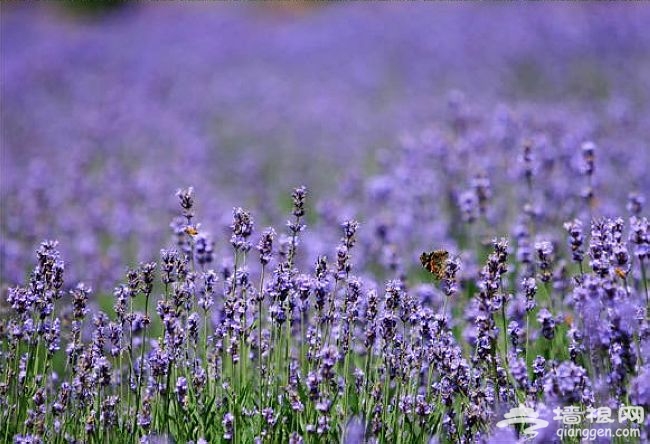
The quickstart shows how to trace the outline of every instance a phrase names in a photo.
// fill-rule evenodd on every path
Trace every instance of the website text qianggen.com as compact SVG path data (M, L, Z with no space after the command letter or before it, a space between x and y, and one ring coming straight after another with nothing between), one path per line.
M639 429L631 428L618 428L614 429L610 428L573 428L566 427L560 428L556 431L557 436L562 439L569 438L580 438L583 440L594 440L598 438L606 437L610 438L614 437L619 438L640 438L641 434Z

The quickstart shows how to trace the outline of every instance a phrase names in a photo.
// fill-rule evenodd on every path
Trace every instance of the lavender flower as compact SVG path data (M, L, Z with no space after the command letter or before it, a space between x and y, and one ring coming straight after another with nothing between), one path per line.
M643 209L645 202L645 197L637 192L633 192L628 194L628 203L626 207L629 213L633 215L639 217Z
M273 251L273 241L276 235L274 228L267 228L262 234L261 238L256 247L260 255L260 262L262 265L266 265L270 262Z
M235 419L233 413L227 412L229 413L224 414L222 422L223 428L224 429L223 438L228 441L232 440L234 437L234 423Z
M544 308L539 311L537 318L538 322L542 325L542 334L546 339L551 340L555 337L556 322L551 313L546 309Z
M247 252L251 248L251 244L247 240L253 232L253 221L249 212L246 211L239 207L233 209L233 221L231 225L232 231L231 243L233 247L237 251Z
M551 266L553 258L553 251L554 253L553 245L547 241L535 243L535 248L537 255L539 270L540 280L543 282L550 282L551 278Z
M182 214L187 220L188 226L194 216L193 206L194 208L194 191L193 187L190 187L186 189L179 189L176 194L180 201L180 204L183 211Z
M187 383L187 379L184 377L179 377L176 382L175 391L178 401L182 406L186 406L188 401L186 400L188 386Z

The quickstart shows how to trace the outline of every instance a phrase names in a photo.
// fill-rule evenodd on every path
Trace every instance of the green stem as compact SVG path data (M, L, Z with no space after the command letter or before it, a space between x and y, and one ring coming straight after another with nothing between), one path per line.
M646 318L650 318L650 295L648 289L648 280L646 276L645 263L643 259L641 259L641 270L643 283L645 292L646 300Z
M143 325L144 330L143 333L143 341L141 345L140 356L140 371L138 376L138 380L136 396L136 401L135 405L136 409L134 416L133 423L133 435L135 439L136 437L137 419L141 393L141 389L142 379L144 371L144 357L145 349L147 344L148 336L148 329L145 322ZM149 293L145 294L145 320L148 317Z

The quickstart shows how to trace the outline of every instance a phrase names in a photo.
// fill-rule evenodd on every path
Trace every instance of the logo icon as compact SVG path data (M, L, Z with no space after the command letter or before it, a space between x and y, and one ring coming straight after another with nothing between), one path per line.
M520 432L524 435L525 439L531 439L537 436L538 434L537 430L547 427L550 423L548 421L538 418L539 414L532 409L521 404L517 407L511 408L509 412L504 415L505 419L496 424L497 427L502 428L515 424L531 424Z

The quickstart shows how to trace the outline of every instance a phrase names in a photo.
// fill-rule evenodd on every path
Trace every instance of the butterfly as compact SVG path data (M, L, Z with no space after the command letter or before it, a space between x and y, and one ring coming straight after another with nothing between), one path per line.
M449 252L445 250L440 249L429 253L423 252L420 257L420 260L424 268L432 274L438 279L442 279L444 276L445 264L449 256Z
M185 233L191 236L196 236L198 233L198 231L196 227L189 225L187 225L184 230Z

